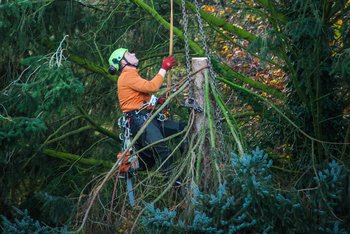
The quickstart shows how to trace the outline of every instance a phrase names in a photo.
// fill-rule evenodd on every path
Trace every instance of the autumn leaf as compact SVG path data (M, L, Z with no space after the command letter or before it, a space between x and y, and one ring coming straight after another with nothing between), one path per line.
M343 24L343 20L341 19L340 18L337 22L338 25L342 26Z
M255 22L256 16L254 14L251 18L251 22Z
M215 5L214 7L209 5L204 5L203 8L203 10L210 13L215 12L219 11L218 10L218 9Z

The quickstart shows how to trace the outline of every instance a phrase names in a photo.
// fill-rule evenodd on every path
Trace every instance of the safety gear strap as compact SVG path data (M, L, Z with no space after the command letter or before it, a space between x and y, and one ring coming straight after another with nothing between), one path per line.
M139 66L130 63L124 56L120 62L120 66L119 64L120 68L120 70L122 70L127 66L131 66L136 68ZM126 61L126 64L123 66L121 66L121 61L124 60Z

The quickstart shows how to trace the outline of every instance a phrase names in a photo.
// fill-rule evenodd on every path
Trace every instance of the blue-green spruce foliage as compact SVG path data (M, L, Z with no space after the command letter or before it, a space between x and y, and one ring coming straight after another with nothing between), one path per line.
M162 210L151 204L146 204L146 213L141 221L149 233L185 233L239 233L243 231L254 233L347 233L330 213L332 208L339 205L342 179L344 175L342 168L336 161L332 161L325 170L318 172L318 176L312 179L314 183L318 182L321 186L318 190L308 193L309 199L305 201L297 190L287 191L278 188L271 171L272 161L264 152L257 148L250 154L245 154L241 157L233 153L226 182L218 187L216 193L208 194L202 193L196 185L192 186L193 194L191 207L187 210L193 210L190 215L184 215L178 211L172 211L166 208ZM321 192L331 207L325 206L321 211L319 205ZM324 214L328 215L328 219L320 219Z
M7 106L6 109L0 109L0 145L4 144L8 145L13 143L18 144L19 140L32 138L37 134L46 130L45 119L51 115L58 115L64 113L70 106L84 91L84 87L80 80L75 77L68 62L63 62L61 66L50 66L46 58L36 57L30 57L23 60L21 63L30 67L22 79L10 85L0 96L0 100L3 105Z
M54 234L58 233L65 234L69 231L65 228L67 227L57 228L52 228L42 224L38 221L32 218L29 214L27 210L23 211L20 210L16 208L15 209L18 217L13 221L11 221L5 217L1 215L2 219L3 233L10 234Z

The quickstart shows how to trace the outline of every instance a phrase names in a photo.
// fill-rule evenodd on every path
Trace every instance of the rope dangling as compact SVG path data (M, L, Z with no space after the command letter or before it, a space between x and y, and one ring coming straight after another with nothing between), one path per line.
M169 46L169 56L172 56L173 54L173 0L171 0L170 3L171 12L170 15L170 36L169 41L170 39ZM166 99L169 98L171 91L171 83L172 85L171 78L172 74L171 70L169 70L167 76L167 84ZM170 116L170 108L169 103L164 110L163 113L164 117L165 115L165 120L169 118Z
M171 0L170 3L171 12L170 15L170 34L169 51L169 56L172 56L173 54L173 0ZM171 87L171 71L168 72L167 81L167 88L166 97L167 99L170 95Z

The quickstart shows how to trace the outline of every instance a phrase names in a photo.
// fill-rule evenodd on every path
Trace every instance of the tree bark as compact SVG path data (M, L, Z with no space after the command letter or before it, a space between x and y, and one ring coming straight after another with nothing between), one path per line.
M205 109L205 97L204 99L205 93L204 95L205 89L204 91L205 78L204 73L203 75L204 69L203 71L196 74L193 78L193 98L202 109ZM204 118L205 113L203 112L197 112L195 116L195 121L193 127L193 131L195 134L199 134L200 130L201 129L203 124L205 124ZM197 58L192 58L192 69L194 72L201 69L202 68L207 66L207 58L201 57Z
M210 158L212 145L206 136L209 129L210 132L208 120L210 119L205 117L208 115L208 108L206 108L207 102L210 101L206 99L206 73L208 73L208 69L204 69L193 77L193 97L199 107L203 108L203 112L197 112L194 118L193 131L193 135L203 139L204 144L202 148L197 152L196 173L196 182L202 184L204 189L208 186L208 182L212 175L211 168L212 163ZM197 58L192 58L192 69L194 72L208 66L208 61L206 57L199 57Z

